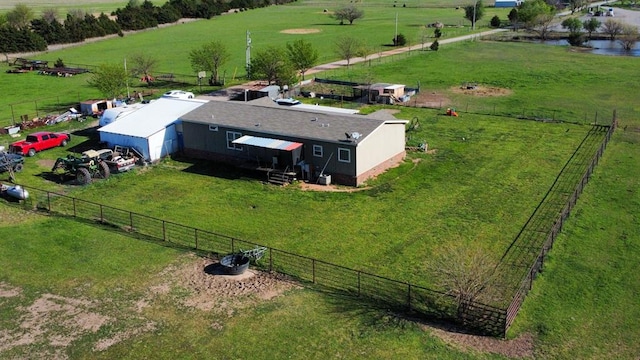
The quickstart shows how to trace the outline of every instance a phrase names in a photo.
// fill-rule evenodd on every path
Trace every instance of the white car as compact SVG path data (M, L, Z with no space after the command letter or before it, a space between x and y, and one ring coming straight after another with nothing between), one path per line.
M280 99L276 99L275 101L278 105L291 106L300 104L302 103L298 100L291 98L278 98Z
M163 98L168 98L187 99L191 99L195 98L194 94L191 92L189 92L181 90L172 90L167 92L162 95Z

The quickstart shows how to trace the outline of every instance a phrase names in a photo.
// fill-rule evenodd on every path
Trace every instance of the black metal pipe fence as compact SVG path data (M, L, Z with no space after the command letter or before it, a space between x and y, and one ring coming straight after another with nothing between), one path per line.
M597 149L591 158L586 167L582 167L583 171L582 175L575 185L573 191L566 201L558 215L553 219L552 226L542 235L544 240L542 246L539 250L537 255L528 268L512 298L512 299L506 310L506 315L503 336L512 324L526 296L533 286L533 281L542 270L546 256L552 247L566 220L569 216L579 197L582 193L605 150L617 125L616 113L614 113L612 125L607 127L599 126L593 126L598 130L607 129L606 132Z
M507 305L494 306L476 301L460 304L448 293L384 277L316 259L269 247L264 257L256 266L264 270L278 272L314 286L319 286L354 296L376 305L419 316L447 320L461 324L468 329L495 336L504 336L514 320L538 272L542 271L545 257L587 183L605 148L615 128L615 112L614 125L609 127L605 136L576 185L572 194L565 201L561 211L549 224L541 245L531 244L524 247L537 253L533 258L526 252L521 254L523 263L510 264L512 275L522 274L521 269L527 269L515 292L508 292L512 285L504 282L505 290L502 296L507 298L499 302ZM27 186L30 196L23 204L26 208L96 223L126 232L147 237L183 248L214 254L227 254L262 246L252 242L105 205Z
M467 313L460 317L458 313L455 299L447 293L365 272L274 248L268 247L265 256L255 265L262 269L281 273L306 283L354 296L381 307L392 309L419 317L457 321L462 321L466 327L483 333L498 334L502 332L501 326L504 322L504 310L486 304L478 303L469 304ZM60 216L65 216L106 226L125 232L135 234L171 244L177 247L215 254L233 253L263 245L201 229L195 228L98 203L26 186L31 195L24 203L26 207Z

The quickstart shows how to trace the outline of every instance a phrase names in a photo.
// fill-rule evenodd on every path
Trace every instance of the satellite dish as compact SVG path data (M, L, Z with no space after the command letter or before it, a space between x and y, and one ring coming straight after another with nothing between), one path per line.
M349 135L352 137L352 138L357 140L358 139L363 135L358 132L354 132Z

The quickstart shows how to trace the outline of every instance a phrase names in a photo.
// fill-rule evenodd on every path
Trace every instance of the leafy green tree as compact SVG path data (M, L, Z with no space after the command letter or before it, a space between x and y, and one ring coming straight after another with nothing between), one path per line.
M0 26L0 52L4 54L13 53L39 51L43 51L47 49L47 43L41 36L27 29L20 29L10 26Z
M583 25L580 19L574 17L572 18L568 18L564 20L561 24L562 27L570 31L568 42L573 46L579 46L584 43L584 39L583 35L581 31L583 27Z
M335 50L337 55L341 58L347 60L347 68L350 64L350 60L358 56L362 53L362 43L356 38L348 36L344 36L337 39L335 45Z
M472 28L475 29L476 22L482 18L485 12L485 9L482 0L478 0L473 4L465 6L464 9L465 13L464 18L472 22Z
M117 98L125 93L129 75L122 64L100 64L97 69L93 71L89 80L88 81L89 84L97 89L107 98Z
M309 42L305 42L302 38L291 43L287 43L287 53L289 60L296 70L298 70L302 76L302 80L304 80L306 71L313 67L317 61L319 55L317 51Z
M270 46L256 53L250 64L251 74L254 79L263 79L267 80L269 84L275 84L280 86L293 84L296 78L295 74L296 70L290 61L285 50L274 46Z
M547 3L543 0L527 0L522 3L518 8L517 12L518 16L518 21L524 24L526 28L530 29L534 27L536 23L538 17L542 16L551 15L555 14L555 8Z
M195 72L204 71L208 71L212 74L210 79L210 83L215 84L219 84L219 73L220 67L224 65L228 60L230 56L226 46L221 42L217 40L212 41L212 42L205 44L200 48L192 50L189 54L189 56L192 68Z
M338 9L334 12L333 17L334 19L339 20L341 25L343 24L345 20L349 22L350 25L352 25L354 21L363 17L364 15L364 11L352 5Z
M588 35L588 38L591 39L592 33L596 31L602 25L600 21L596 18L594 16L583 22L583 28L587 31Z
M518 11L516 8L514 8L509 12L508 17L508 18L514 30L515 31L519 30L518 29L519 22Z
M14 27L18 29L27 29L32 19L34 18L32 9L26 5L22 4L17 4L13 9L6 13L6 18L9 25Z

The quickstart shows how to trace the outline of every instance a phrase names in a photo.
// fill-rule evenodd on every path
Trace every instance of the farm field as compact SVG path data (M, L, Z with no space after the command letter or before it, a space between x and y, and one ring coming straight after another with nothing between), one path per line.
M448 25L443 31L443 38L469 34L471 30L467 21L463 21L463 12L454 8L417 9L413 8L367 7L365 17L350 25L339 26L322 7L307 6L303 3L286 6L276 6L216 17L206 20L187 22L161 29L150 30L97 42L87 42L80 47L74 47L34 55L39 59L54 62L60 58L68 66L90 68L106 63L124 64L125 58L141 52L159 59L155 74L174 74L186 83L170 85L198 93L212 91L211 87L205 86L201 89L197 84L196 72L191 68L187 54L204 43L223 38L231 56L230 60L220 69L227 84L245 82L246 31L251 33L252 51L257 52L269 46L284 46L288 42L302 38L312 44L319 52L319 63L338 60L333 39L346 35L360 38L372 54L390 48L395 31L395 17L398 12L398 32L406 35L409 45L417 45L423 41L432 41L433 30L425 28L424 24L440 21ZM18 118L23 114L36 115L36 110L63 104L71 105L89 97L100 97L99 93L87 85L88 73L64 79L33 74L4 74L8 68L0 67L0 86L14 89L0 100L0 124L10 124L12 118ZM487 25L490 18L495 13L506 19L507 12L503 9L487 9L487 18L478 22L478 31ZM145 90L146 85L132 78L130 91ZM308 30L308 33L286 32L299 29ZM296 17L287 16L295 11ZM85 96L79 100L79 93Z
M0 277L0 339L0 356L14 358L40 356L78 358L205 358L285 358L386 358L390 357L472 359L513 358L569 359L596 358L635 359L640 351L636 340L640 335L636 298L640 284L635 273L640 254L637 210L640 203L637 162L640 125L634 99L638 85L631 80L637 72L634 59L603 57L574 53L562 48L500 43L476 42L445 46L439 52L415 53L369 66L357 65L329 76L413 84L418 78L424 92L430 92L461 110L461 118L442 117L442 111L397 106L399 119L418 119L421 127L408 134L410 146L426 141L433 153L409 155L408 161L355 192L306 192L297 187L279 188L265 185L241 172L177 158L82 188L58 185L43 178L54 158L67 152L61 148L27 159L27 169L19 175L19 182L125 208L360 269L429 286L428 261L446 241L482 247L498 256L518 231L593 122L596 110L604 123L616 108L621 125L550 255L505 342L444 334L435 326L425 326L332 294L303 289L281 279L266 279L246 293L232 291L233 285L212 284L200 274L207 261L157 243L137 240L68 219L43 217L21 212L6 204L0 206L0 261L7 265ZM516 108L515 114L534 108L535 112L571 123L547 123L486 115ZM469 81L511 91L501 96L483 97L457 91L460 84ZM40 321L40 333L21 334L15 329ZM85 130L72 137L72 149L87 139ZM67 319L80 308L85 324ZM83 124L69 123L52 127L68 131ZM25 311L49 303L50 312ZM126 195L113 197L114 189L126 189ZM63 337L56 334L55 327L64 326Z

